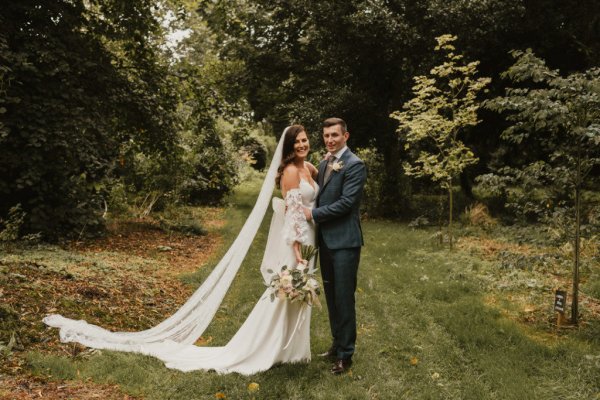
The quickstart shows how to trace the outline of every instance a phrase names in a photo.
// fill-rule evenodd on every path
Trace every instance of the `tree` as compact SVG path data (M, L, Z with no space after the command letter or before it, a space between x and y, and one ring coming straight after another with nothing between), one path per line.
M25 0L8 2L0 10L1 31L0 36L1 93L0 102L2 125L0 132L0 216L5 216L11 207L20 204L27 216L23 224L23 231L40 232L48 239L84 230L92 231L102 225L103 202L116 168L123 143L149 154L164 155L172 153L175 136L174 112L176 101L166 65L160 58L156 37L160 35L160 27L153 13L153 2L148 0L120 1L65 1Z
M456 36L442 35L436 39L438 43L434 50L445 53L443 63L433 68L428 76L415 76L414 97L405 104L402 111L397 111L389 115L400 122L397 132L406 140L405 150L418 146L419 154L413 164L405 163L404 168L406 174L419 177L429 177L448 193L448 207L449 211L448 226L450 244L452 248L453 194L453 183L466 167L477 163L478 159L459 137L468 128L478 124L477 111L479 107L477 96L490 82L489 78L476 78L478 62L463 63L463 56L455 53L455 48L452 43L456 40Z
M244 68L234 82L247 98L256 121L268 121L277 133L292 120L303 123L312 134L315 145L320 143L320 124L324 118L336 115L347 120L351 132L350 147L374 147L385 159L382 181L387 183L378 199L388 216L405 216L410 203L407 198L419 183L414 180L402 190L406 177L399 174L402 158L406 156L395 133L397 125L388 115L409 100L413 76L426 73L435 63L429 44L439 35L450 32L460 37L460 47L468 58L482 61L478 68L484 76L496 76L513 62L507 52L517 46L533 47L562 67L572 71L587 66L598 58L597 19L598 2L587 0L578 3L547 0L449 1L437 0L332 0L326 1L304 0L225 0L216 2L205 0L198 5L198 11L221 45L219 56L221 60L243 62ZM481 115L482 123L462 137L484 161L477 166L477 174L487 172L488 161L505 162L506 158L497 149L504 144L499 138L503 120L492 111ZM499 94L503 88L492 84L489 90Z
M177 45L173 59L172 70L176 76L180 102L178 108L178 115L181 126L178 142L182 151L182 157L177 175L181 178L178 192L182 201L194 204L219 204L239 181L238 177L241 161L237 151L243 144L229 138L227 134L220 129L219 121L236 121L236 133L243 135L244 128L249 126L243 122L251 121L249 109L238 80L244 64L238 60L219 60L218 55L220 44L201 18L195 11L196 3L191 1L171 0L173 7L179 7L177 13L176 28L188 32L187 36Z
M503 75L519 85L515 88L507 88L505 96L496 98L487 102L486 107L498 112L508 112L507 119L515 124L503 131L502 137L508 141L519 144L533 144L546 150L550 155L548 160L535 160L524 168L528 179L538 183L538 188L549 189L563 195L564 200L558 199L555 206L549 203L547 208L568 207L572 210L573 220L572 228L573 248L573 295L571 313L572 324L578 324L578 301L582 213L581 194L594 167L600 165L600 68L592 68L580 73L572 73L563 78L559 71L548 68L549 67L529 49L525 51L513 51L512 54L516 61Z

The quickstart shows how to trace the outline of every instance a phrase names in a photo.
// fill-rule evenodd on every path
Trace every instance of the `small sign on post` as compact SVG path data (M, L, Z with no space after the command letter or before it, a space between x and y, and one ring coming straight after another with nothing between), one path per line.
M560 327L564 322L564 316L567 296L567 292L563 290L556 290L555 293L554 309L557 313L557 326Z

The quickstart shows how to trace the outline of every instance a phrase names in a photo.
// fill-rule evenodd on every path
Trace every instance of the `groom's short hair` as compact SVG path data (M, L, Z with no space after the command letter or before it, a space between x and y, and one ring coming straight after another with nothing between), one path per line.
M331 118L327 118L323 123L322 128L326 128L337 125L340 125L342 129L342 133L348 132L347 131L347 126L345 121L340 118L333 117Z

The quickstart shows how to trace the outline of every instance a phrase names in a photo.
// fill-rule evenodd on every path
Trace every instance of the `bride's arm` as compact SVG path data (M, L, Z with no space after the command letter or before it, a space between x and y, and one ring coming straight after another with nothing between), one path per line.
M292 245L296 259L299 264L302 260L300 246L308 241L307 235L309 228L307 221L302 208L302 197L299 189L300 181L300 177L298 169L293 165L289 165L284 169L281 181L282 194L285 201L285 215L283 233L284 239L288 245Z

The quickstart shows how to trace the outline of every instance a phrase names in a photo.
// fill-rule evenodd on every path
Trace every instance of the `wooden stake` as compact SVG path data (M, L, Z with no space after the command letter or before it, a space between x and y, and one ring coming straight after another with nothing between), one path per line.
M557 313L557 327L559 328L565 324L565 317L564 313L558 312Z

